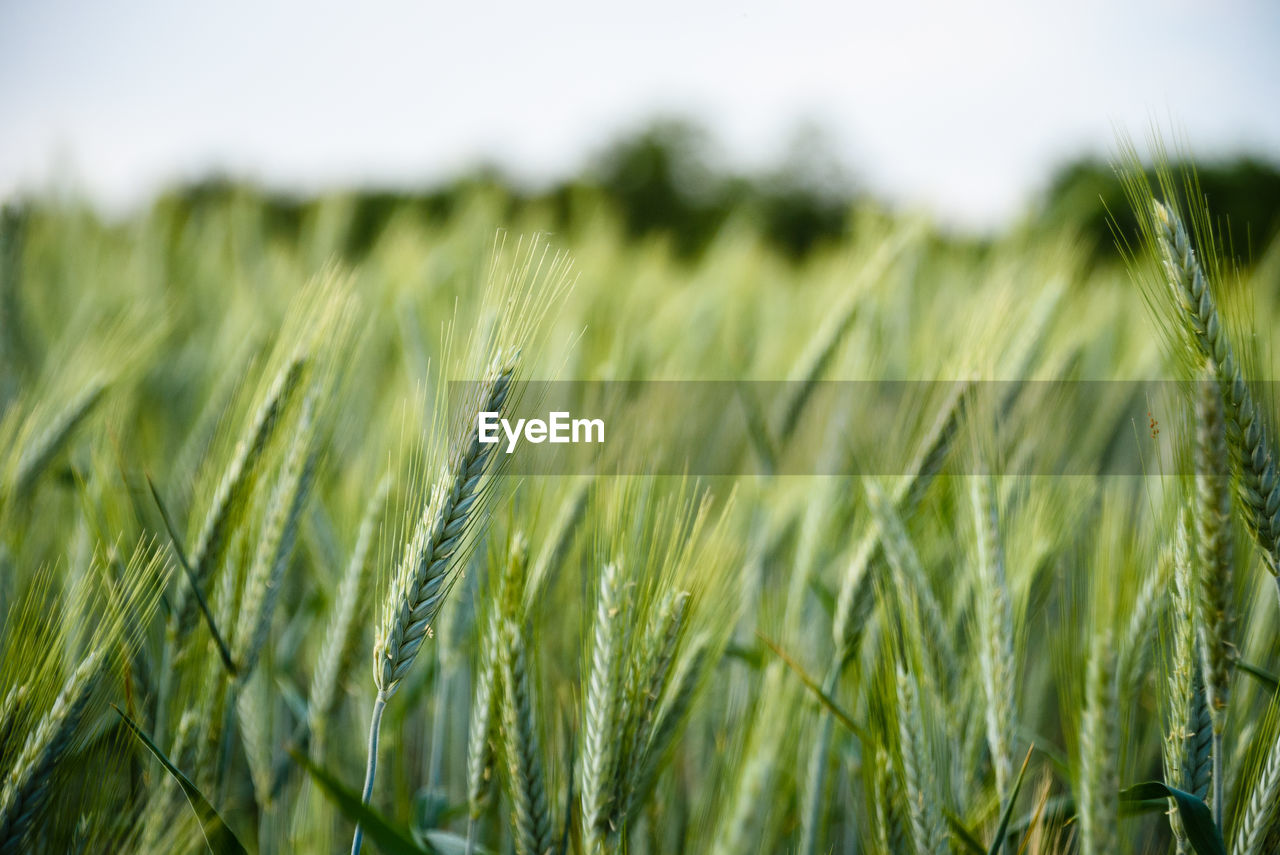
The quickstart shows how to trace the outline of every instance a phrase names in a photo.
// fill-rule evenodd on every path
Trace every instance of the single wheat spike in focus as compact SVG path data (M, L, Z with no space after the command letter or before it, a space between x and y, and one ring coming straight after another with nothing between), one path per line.
M1182 319L1202 357L1208 360L1225 401L1227 434L1232 456L1239 473L1238 491L1250 532L1255 538L1272 573L1280 572L1280 482L1274 438L1243 376L1203 270L1184 224L1175 212L1155 201L1155 228L1165 270Z
M374 671L379 698L384 702L392 696L411 666L452 583L461 557L455 553L466 540L473 517L472 512L481 495L481 482L496 451L497 445L481 443L478 437L467 433L465 452L456 457L433 489L420 521L405 548L401 564L381 618ZM514 359L503 364L495 364L485 381L479 411L502 411L514 372Z
M412 665L472 543L469 537L483 493L483 482L498 446L482 443L471 428L475 423L475 413L468 411L464 434L456 439L461 453L454 454L432 492L413 534L405 546L402 560L384 607L374 654L374 675L377 692L371 720L363 800L367 802L372 793L381 718L385 707ZM503 361L494 361L481 386L476 411L502 412L511 390L516 358L514 353ZM353 839L352 854L358 855L363 837L358 826Z

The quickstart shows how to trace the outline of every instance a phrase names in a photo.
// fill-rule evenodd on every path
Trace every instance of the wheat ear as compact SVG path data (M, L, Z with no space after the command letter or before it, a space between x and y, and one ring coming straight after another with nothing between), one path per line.
M300 357L290 362L276 377L269 392L254 416L249 433L239 441L232 459L220 483L191 555L192 574L195 584L203 590L222 557L226 546L228 529L236 505L246 493L256 473L256 463L261 456L291 398L301 382L306 362ZM186 585L179 587L175 595L175 630L185 631L194 619L196 606Z
M907 800L911 835L915 850L920 855L934 855L946 852L947 835L936 792L936 782L933 778L933 766L930 760L915 678L899 664L897 671L898 726L904 788Z
M620 765L617 822L622 828L627 826L637 807L637 787L642 769L650 761L648 756L651 750L661 754L666 745L651 746L650 742L674 664L684 624L688 595L685 591L665 595L648 632L637 669L634 692L630 705L632 716L627 726Z
M522 628L513 620L507 619L503 632L504 637L502 687L504 691L502 714L505 753L510 781L517 846L520 855L548 855L552 846L550 810L542 764L541 747L534 716Z
M900 814L899 795L902 791L894 779L891 760L886 749L875 747L874 754L871 787L873 793L875 837L879 855L894 855L911 851L912 844Z
M148 801L147 812L141 835L141 841L138 847L138 852L149 852L157 849L163 834L169 829L173 821L168 809L177 790L177 782L172 776L166 774L160 782ZM180 768L185 768L184 758L198 723L198 716L194 710L187 710L180 718L175 733L174 739L168 751L169 758Z
M156 699L155 738L164 739L167 731L169 698L175 669L173 659L188 633L196 615L197 601L193 588L204 592L214 571L222 562L228 543L228 533L237 507L253 484L258 462L292 396L302 381L306 360L300 356L291 361L275 378L266 397L255 413L248 433L239 440L232 459L219 484L191 555L191 583L179 585L174 594L174 603L166 628L166 642L163 646Z
M902 603L913 600L916 615L925 622L923 630L933 650L940 674L945 678L958 660L945 616L903 523L887 497L877 485L869 481L865 486L868 499L881 529L880 541L892 573L895 591Z
M517 849L520 855L547 855L551 847L551 820L542 761L541 745L533 706L532 691L528 671L524 628L520 622L527 561L527 543L518 534L513 545L504 587L504 616L501 627L500 661L502 698L501 709L503 743L509 782Z
M10 740L17 727L19 712L22 707L29 689L25 683L20 683L10 688L0 706L0 763L4 763L8 758L10 751Z
M1142 686L1146 673L1146 666L1150 652L1150 641L1157 631L1162 610L1168 582L1168 554L1158 561L1155 571L1147 573L1130 609L1123 642L1119 651L1119 663L1117 667L1121 686L1135 692Z
M800 359L787 387L788 395L783 402L778 424L777 436L780 444L785 444L794 431L821 378L832 361L855 320L862 305L864 288L856 287L847 293L841 304L826 318L822 331L812 339ZM870 283L879 280L916 236L915 231L903 231L890 240L881 244L858 276L863 282Z
M536 559L530 572L525 599L531 603L536 600L544 586L561 563L573 542L578 525L581 520L587 504L589 482L584 481L577 484L562 505L548 535L545 546Z
M24 452L19 460L13 482L13 492L15 496L23 496L30 490L39 476L80 423L84 421L95 406L101 399L106 387L100 382L95 381L87 386L65 409L58 413L46 429L39 434Z
M883 557L882 526L874 518L854 549L840 581L832 624L834 647L833 657L823 687L828 694L834 693L842 672L842 666L857 647L866 616L873 603L871 577L875 562ZM958 428L968 382L955 383L908 469L908 475L897 484L892 495L893 506L900 517L909 517L942 467ZM810 771L800 851L804 855L811 855L817 847L817 825L825 783L829 749L833 729L828 711L824 708L819 711L820 725L810 759Z
M1194 689L1188 729L1186 735L1188 740L1187 777L1188 791L1206 801L1210 800L1212 779L1212 718L1204 685L1201 660L1198 656L1194 667L1193 676Z
M1226 405L1226 427L1232 457L1239 471L1238 491L1250 532L1256 540L1273 575L1280 572L1280 475L1277 471L1277 451L1271 434L1242 374L1203 271L1184 224L1174 211L1156 201L1154 218L1157 239L1171 287L1182 316L1202 357L1208 360Z
M497 652L500 644L501 622L500 609L491 607L483 636L480 640L480 651L469 727L467 760L468 780L467 792L468 804L468 827L466 851L469 855L474 849L476 825L488 804L492 787L494 760L494 724L499 697Z
M402 560L383 612L374 653L374 675L377 692L371 718L363 799L366 803L372 795L381 719L386 706L415 659L469 549L469 535L483 492L483 481L498 446L482 443L474 431L476 412L466 412L465 432L458 445L463 451L450 459L450 464L433 489L414 532L405 547ZM507 404L515 369L515 353L506 360L494 363L483 382L476 411L502 412ZM363 836L358 824L353 837L352 855L359 855Z
M963 413L964 396L969 387L969 383L957 382L953 387L937 417L931 425L908 469L908 476L898 482L892 494L892 506L899 517L906 518L913 513L942 467L959 426L959 421ZM866 583L872 566L877 558L882 556L882 531L879 519L874 519L853 551L850 563L841 579L833 622L833 636L837 658L841 660L848 655L856 643L863 617L872 600L871 593L872 586Z
M977 565L980 588L976 596L979 625L979 661L985 699L987 740L995 772L997 796L1003 804L1012 778L1012 757L1014 665L1012 611L1005 573L1004 556L1000 540L999 521L994 488L984 475L972 479L971 497L977 532Z
M1108 855L1118 850L1119 836L1115 794L1120 789L1116 764L1117 736L1114 719L1118 712L1116 671L1109 629L1103 628L1095 634L1087 664L1085 706L1080 738L1080 814L1081 850L1084 855Z
M1233 546L1231 535L1231 500L1229 484L1229 463L1222 402L1217 385L1211 382L1202 382L1198 402L1195 465L1196 502L1195 511L1198 557L1198 589L1196 599L1204 684L1212 730L1212 809L1216 823L1222 827L1224 794L1223 739L1231 671L1229 626L1232 584Z
M497 445L483 443L469 430L465 438L465 451L457 456L434 488L413 535L405 547L403 558L381 618L374 673L379 695L385 700L390 698L411 666L448 591L463 557L457 551L467 540L475 507L482 495L482 481L496 452ZM490 412L503 411L514 372L514 360L504 365L491 369L485 382L479 410ZM466 424L469 429L474 423L473 414Z
M1185 514L1177 526L1173 554L1174 567L1172 601L1172 620L1173 654L1167 678L1166 692L1169 699L1167 732L1162 747L1166 780L1173 786L1203 798L1207 796L1211 769L1211 744L1208 711L1201 676L1201 662L1195 612L1195 574L1190 553L1189 520ZM1179 855L1188 851L1189 843L1176 810L1169 810L1169 821L1176 840Z
M526 633L522 621L528 559L528 542L522 534L517 533L512 540L503 586L499 652L502 696L501 710L502 740L507 769L517 850L522 855L547 855L551 846L551 820L542 759L542 751L534 709L525 642Z
M623 656L620 573L617 563L609 563L601 570L599 592L596 605L585 708L583 759L582 810L585 835L591 851L602 849L607 837L616 831L611 825L616 792L614 784L618 760L617 724L620 718Z
M764 839L766 811L761 806L770 803L778 770L777 766L785 729L790 720L787 716L793 708L782 689L783 663L776 661L770 663L765 673L748 739L742 753L733 792L727 804L711 851L713 855L729 855L750 851L770 851Z
M70 749L73 738L88 706L104 657L100 650L95 650L85 658L67 680L51 708L28 738L6 777L3 789L0 793L0 855L11 855L25 850L25 844L39 814L48 800L54 771Z
M307 395L276 486L272 492L259 542L244 585L236 634L235 660L238 668L237 678L243 683L251 675L265 644L285 571L296 541L302 512L309 494L315 470L315 458L312 442L316 401L314 395Z
M1258 855L1267 850L1262 847L1267 831L1276 821L1276 807L1280 799L1280 734L1277 734L1255 779L1249 789L1249 796L1240 819L1232 852L1236 855Z
M632 804L643 804L651 793L661 771L663 755L673 743L687 717L703 679L704 672L710 659L710 643L706 636L690 640L690 650L675 667L671 675L667 696L658 711L643 751L641 764L634 775L635 781L632 791Z

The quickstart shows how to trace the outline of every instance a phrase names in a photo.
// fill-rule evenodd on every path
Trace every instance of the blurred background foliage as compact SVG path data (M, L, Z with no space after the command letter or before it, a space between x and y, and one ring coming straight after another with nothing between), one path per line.
M233 178L215 176L174 188L159 199L157 206L172 213L176 224L237 198L255 198L261 206L265 229L272 235L292 242L335 194L352 207L349 229L340 245L345 260L354 264L364 258L388 225L401 214L434 226L446 222L479 194L485 197L510 221L532 214L554 232L573 235L587 229L606 211L619 221L628 239L661 239L685 261L698 260L722 230L745 227L795 262L850 235L856 210L887 206L837 155L819 127L800 126L777 162L754 171L732 171L720 165L723 159L710 132L687 118L667 117L649 121L605 144L576 174L540 187L530 187L493 166L481 166L438 185L416 189L367 188L309 196L277 191ZM1117 233L1131 242L1138 228L1112 163L1087 154L1063 165L1049 178L1021 221L1012 227L1051 231L1067 228L1078 234L1094 263L1118 260ZM1280 231L1280 168L1259 156L1245 155L1214 161L1197 160L1196 167L1205 200L1215 214L1228 254L1247 267ZM990 234L943 233L956 244L988 245ZM1176 172L1190 164L1177 160L1169 165Z
M212 593L213 625L267 600L249 575L272 550L277 486L289 482L308 391L267 446L241 443L298 341L343 380L319 400L312 496L277 573L254 682L230 681L205 623L181 636L161 612L143 609L127 679L106 680L81 731L114 755L74 752L59 764L42 849L65 853L84 816L89 851L185 852L203 845L192 809L104 703L136 698L137 719L216 802L227 822L258 852L337 851L351 838L350 819L328 804L285 749L319 721L313 752L343 782L360 782L372 706L370 620L350 634L350 663L321 655L341 614L369 616L399 549L426 441L441 442L430 401L433 365L457 378L446 328L482 329L490 312L479 283L500 225L516 236L549 229L579 271L572 294L545 311L542 353L526 355L530 378L793 381L796 397L759 410L760 435L727 449L748 473L790 444L830 451L832 472L894 459L914 461L902 479L726 477L712 485L716 499L733 495L726 536L744 553L727 588L706 597L719 648L700 665L706 680L624 852L902 852L925 804L932 837L946 836L945 810L970 837L994 839L1004 803L1031 853L1058 853L1090 816L1088 853L1169 852L1172 830L1163 815L1120 820L1119 786L1162 777L1165 737L1187 733L1169 675L1192 673L1167 655L1172 627L1194 626L1172 583L1189 480L1180 476L1003 480L984 496L941 466L1044 458L1047 471L1102 472L1128 448L1159 474L1185 471L1190 418L1181 402L1114 394L1058 420L1052 384L1024 384L996 410L957 403L968 380L1134 380L1180 372L1135 280L1151 270L1119 263L1112 232L1132 229L1106 166L1068 168L1039 204L1000 235L968 237L884 205L806 131L777 166L743 176L718 167L713 140L689 122L663 122L608 146L573 179L535 192L490 169L423 193L355 191L298 199L234 180L178 188L120 220L55 195L9 207L0 223L0 606L43 601L45 580L73 592L88 568L133 562L152 595L189 590L160 572L171 535L159 501L197 544L244 447L267 449L247 481ZM401 825L459 836L467 831L469 716L488 634L480 579L521 536L559 565L528 613L549 804L567 805L594 599L588 581L604 562L593 547L617 528L593 497L560 548L551 523L583 502L573 478L530 479L496 514L421 663L388 713L375 807ZM1276 230L1273 171L1208 165L1199 174L1214 217L1255 230L1225 233L1245 264L1238 285L1241 363L1267 378L1280 343L1280 241L1264 242ZM1234 808L1269 790L1254 773L1280 740L1280 703L1270 682L1241 675L1234 684L1228 730ZM1240 660L1272 675L1280 661L1273 580L1241 532L1233 607ZM26 682L50 710L87 644L59 633L96 625L96 605L52 611L44 660L0 655L0 696ZM829 419L804 397L820 380L962 380L918 386L910 423ZM780 644L859 725L844 732L759 636ZM485 850L503 851L512 834L500 798L474 809ZM36 649L27 623L0 620L0 651ZM1036 745L1021 803L1009 797L1008 779L1030 745ZM358 547L380 500L394 513L371 547ZM126 777L80 798L77 782ZM984 565L992 538L994 518L1004 559ZM992 638L1008 653L996 681ZM983 611L1005 589L1004 617ZM1004 726L974 711L1000 705ZM397 484L377 499L388 468ZM1280 837L1280 820L1257 825Z

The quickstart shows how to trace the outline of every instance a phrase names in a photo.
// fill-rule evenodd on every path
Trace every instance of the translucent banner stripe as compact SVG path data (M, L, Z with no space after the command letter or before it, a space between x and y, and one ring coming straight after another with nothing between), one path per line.
M714 381L539 381L518 383L507 411L488 415L465 409L475 385L461 380L450 384L451 418L468 423L470 438L494 442L502 455L504 473L519 475L635 474L744 475L902 475L911 473L944 421L948 431L940 471L953 474L1058 475L1167 475L1191 473L1196 383L1172 381L959 381L879 380L810 383ZM1256 391L1262 401L1273 401L1272 384L1258 384Z

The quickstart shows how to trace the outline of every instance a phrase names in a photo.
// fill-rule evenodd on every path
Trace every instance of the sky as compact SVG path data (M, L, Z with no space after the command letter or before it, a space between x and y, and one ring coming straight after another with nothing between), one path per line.
M681 115L703 122L713 133L726 166L745 169L775 162L800 123L823 127L831 147L862 184L903 205L929 209L947 222L982 227L1001 223L1021 211L1055 165L1082 152L1113 154L1119 132L1145 139L1154 123L1205 158L1250 152L1280 163L1280 4L1269 0L1124 0L846 3L666 0L626 4L582 0L464 3L370 1L361 3L134 0L102 2L0 0L0 199L50 190L83 193L107 210L129 210L171 183L216 173L243 176L283 189L306 191L359 184L422 187L488 161L532 185L570 174L608 140L656 115Z

